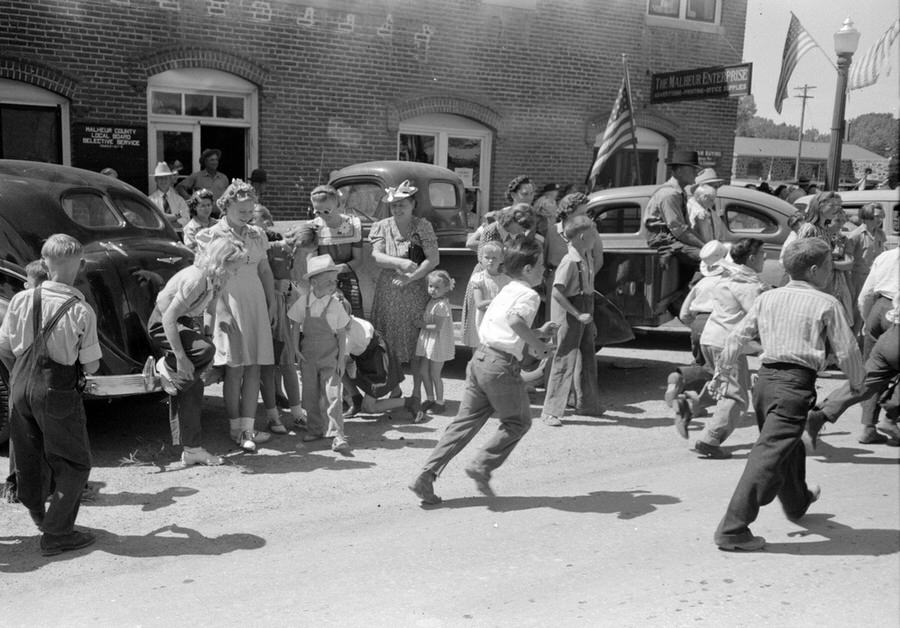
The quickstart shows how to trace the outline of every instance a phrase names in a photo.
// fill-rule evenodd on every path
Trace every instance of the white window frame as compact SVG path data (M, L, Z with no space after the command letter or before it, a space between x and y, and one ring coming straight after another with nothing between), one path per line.
M645 21L648 26L659 26L692 30L714 33L723 33L725 29L721 26L723 5L723 0L715 0L715 20L711 23L692 19L687 17L687 12L688 0L679 0L679 16L670 16L652 15L650 12L650 4L651 0L645 0Z
M192 153L194 165L198 161L201 151L200 128L205 125L209 126L242 128L247 129L246 172L252 172L258 165L259 107L257 86L233 74L206 68L190 68L177 70L169 70L148 78L146 98L148 127L148 163L157 164L157 130L193 131ZM154 91L166 91L215 96L243 97L245 105L243 118L225 118L183 115L157 114L152 112L152 95ZM153 176L148 175L148 189L154 189Z
M666 181L666 165L665 160L668 153L668 140L661 134L648 128L637 126L635 129L635 134L638 150L656 150L657 154L657 160L656 177L655 181L643 183L647 184L657 184ZM603 142L603 132L599 132L595 137L595 142L594 146L599 148ZM619 150L631 150L630 146L629 148Z
M487 127L471 119L454 114L434 113L415 117L402 121L399 125L397 140L398 146L397 153L399 158L400 134L432 135L436 138L434 154L435 165L447 168L448 137L454 137L469 139L477 139L481 141L479 186L466 189L477 189L479 193L479 218L490 209L491 158L492 152L493 132Z
M0 78L0 101L4 104L49 107L60 107L61 156L63 165L71 166L71 137L70 104L69 100L63 96L37 86L19 81Z

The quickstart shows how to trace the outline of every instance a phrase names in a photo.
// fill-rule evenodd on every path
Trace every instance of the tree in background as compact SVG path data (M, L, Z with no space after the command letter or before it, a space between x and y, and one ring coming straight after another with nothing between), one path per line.
M797 140L799 132L799 126L782 123L776 124L773 120L756 116L757 109L753 95L747 95L740 98L738 105L736 135L744 137L753 137L769 139L776 139ZM804 141L825 142L829 140L831 134L823 134L814 128L804 129L803 137Z
M849 132L849 142L857 145L885 157L897 154L898 145L898 132L900 132L900 121L889 113L866 113L848 122Z

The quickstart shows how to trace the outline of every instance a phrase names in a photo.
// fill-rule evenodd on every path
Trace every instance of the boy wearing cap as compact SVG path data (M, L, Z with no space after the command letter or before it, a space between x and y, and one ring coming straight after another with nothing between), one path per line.
M172 186L176 175L165 162L159 162L156 166L153 174L157 189L149 196L150 200L165 214L168 219L175 222L181 227L187 224L190 219L189 210L184 198L179 195Z
M312 442L333 434L332 450L344 453L349 452L350 446L344 433L342 406L343 395L342 382L347 350L347 332L351 321L348 306L336 286L339 269L329 254L309 257L305 277L309 282L309 287L301 287L299 297L288 312L288 317L297 322L303 331L300 343L302 390L302 402L307 413L307 433L303 438L303 442Z
M713 289L713 308L700 339L701 347L707 364L713 367L722 352L729 333L744 317L756 299L765 288L759 279L765 260L765 252L762 241L752 238L738 240L731 248L728 275ZM721 449L721 445L734 430L738 419L748 405L751 383L746 351L736 358L736 369L729 372L724 378L724 392L719 396L713 415L700 438L695 443L694 450L707 458L722 459L731 457L731 453Z

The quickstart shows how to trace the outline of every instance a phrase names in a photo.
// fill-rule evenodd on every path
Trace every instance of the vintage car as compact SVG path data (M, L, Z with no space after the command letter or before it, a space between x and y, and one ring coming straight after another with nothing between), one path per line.
M173 228L144 194L124 182L86 170L37 162L0 160L0 321L13 295L23 288L25 264L40 257L42 242L53 233L68 233L84 244L85 265L75 284L95 310L98 320L98 333L103 355L99 371L88 379L85 391L87 398L102 398L159 392L160 388L149 361L152 351L146 327L158 291L171 276L192 261L193 254L177 240ZM4 401L8 390L8 373L0 365L0 401ZM0 409L0 440L6 440L7 406L5 402Z
M885 210L885 219L882 227L887 237L887 248L893 248L900 245L900 189L890 189L850 190L838 192L842 200L842 207L851 219L844 227L845 232L851 230L856 227L859 209L864 205L875 202L880 203ZM808 195L797 199L794 203L795 208L805 210L814 195Z
M604 245L604 264L596 277L595 288L618 306L632 326L658 326L672 319L672 308L684 293L678 287L684 283L677 275L677 264L671 264L664 268L659 262L658 253L647 245L647 232L643 219L648 201L658 186L650 185L609 189L592 193L589 198L589 211L593 216ZM796 210L792 205L772 195L747 188L724 186L718 189L716 208L727 230L721 239L726 242L748 237L758 238L764 242L767 258L762 280L773 285L781 285L784 270L778 260L781 245L790 231L786 221Z

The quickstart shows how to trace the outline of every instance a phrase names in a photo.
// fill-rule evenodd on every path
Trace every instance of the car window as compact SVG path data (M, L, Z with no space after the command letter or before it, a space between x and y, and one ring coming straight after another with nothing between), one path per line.
M64 195L61 200L62 207L67 216L79 225L90 228L99 228L119 226L121 221L106 199L100 194L84 191L79 191Z
M10 300L14 294L24 289L24 283L22 279L12 272L4 268L0 268L0 322L5 312L5 305L1 302Z
M595 223L600 233L639 233L641 223L641 206L636 203L623 203L614 205L608 205L595 210Z
M162 219L147 205L132 197L119 196L113 196L112 201L121 214L125 217L128 222L135 226L143 228L158 229L163 227Z
M450 182L433 181L429 183L428 191L430 203L433 208L455 208L459 206L459 200L457 197L457 187Z
M370 223L387 217L387 207L380 201L385 192L381 187L373 183L358 183L343 186L338 188L342 212L346 214L359 217L363 224Z
M776 233L778 230L778 224L775 219L767 215L755 207L747 206L732 202L725 206L725 221L730 231L737 234L757 234Z

